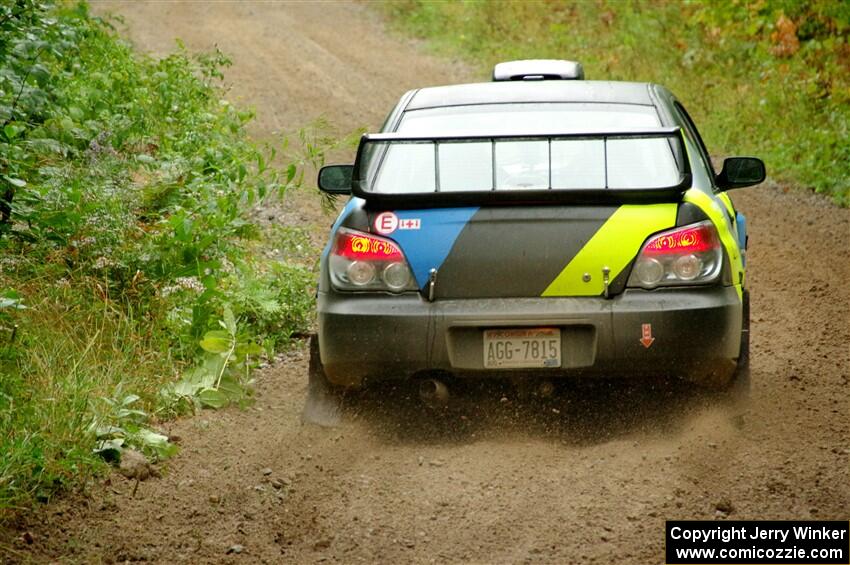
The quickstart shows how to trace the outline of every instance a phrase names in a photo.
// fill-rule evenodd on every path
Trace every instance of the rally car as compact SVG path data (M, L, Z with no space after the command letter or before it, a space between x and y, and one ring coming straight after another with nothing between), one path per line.
M381 132L362 135L354 164L323 167L317 180L322 191L351 196L334 224L322 256L318 292L318 332L311 345L310 394L324 394L387 379L420 380L423 394L437 394L450 379L501 376L550 382L560 378L665 376L721 388L748 381L748 298L745 273L747 237L745 220L725 191L760 183L766 177L763 161L750 157L727 158L718 174L692 119L672 93L658 84L584 80L582 65L570 61L538 60L501 63L494 70L492 82L423 88L407 92L387 117Z

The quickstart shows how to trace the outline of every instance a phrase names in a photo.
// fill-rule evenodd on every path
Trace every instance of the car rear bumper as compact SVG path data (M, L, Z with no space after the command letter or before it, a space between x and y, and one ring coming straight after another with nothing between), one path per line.
M731 377L739 354L742 322L742 305L734 287L703 287L688 289L629 290L613 298L536 298L440 300L430 303L416 295L395 296L358 294L319 293L318 303L320 357L329 381L342 386L360 386L366 381L410 377L422 372L445 371L462 377L479 376L543 375L553 377L588 375L617 377L648 376L680 377L700 382L723 383ZM488 328L558 327L562 332L561 367L546 369L496 370L484 368L484 331ZM648 323L654 341L641 343Z

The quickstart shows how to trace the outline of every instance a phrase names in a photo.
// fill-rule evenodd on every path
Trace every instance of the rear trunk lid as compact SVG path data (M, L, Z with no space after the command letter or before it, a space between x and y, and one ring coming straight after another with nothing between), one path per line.
M397 218L393 232L383 234L397 242L406 256L420 288L425 292L432 269L436 272L434 299L505 298L551 296L598 296L604 293L607 278L609 294L617 294L624 288L629 266L650 234L675 226L677 203L657 203L653 204L593 205L526 205L414 209L391 211ZM376 212L370 215L372 225L387 215Z

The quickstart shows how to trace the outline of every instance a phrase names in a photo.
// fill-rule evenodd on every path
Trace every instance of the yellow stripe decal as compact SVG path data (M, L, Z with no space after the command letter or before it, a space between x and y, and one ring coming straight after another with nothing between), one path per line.
M726 192L720 192L717 196L724 204L730 215L733 217L735 216L735 212L734 207L730 198Z
M610 280L614 279L629 263L635 257L644 241L652 234L675 225L677 212L677 204L664 204L646 205L623 205L610 217L544 291L541 296L597 296L603 293L603 282L602 269L607 266L610 270ZM590 275L590 281L584 282L585 274Z
M739 297L742 298L743 290L745 284L743 264L735 232L735 228L725 210L723 202L698 189L692 188L685 192L683 200L699 207L714 223L731 263L732 281Z
M726 192L722 192L717 194L717 198L719 198L724 205L731 219L731 223L730 228L737 243L737 232L738 230L736 213L732 202L730 198Z

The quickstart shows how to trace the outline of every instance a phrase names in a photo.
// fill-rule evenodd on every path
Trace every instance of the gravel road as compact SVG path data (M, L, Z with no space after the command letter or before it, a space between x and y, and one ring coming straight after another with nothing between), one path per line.
M770 183L733 194L750 224L749 272L752 300L753 398L744 416L738 417L722 404L681 385L575 387L549 402L526 401L509 392L471 390L458 408L442 416L429 413L403 391L382 390L366 395L347 411L342 427L329 430L300 425L299 414L306 394L307 350L300 347L258 376L258 403L252 409L209 412L168 424L169 432L182 437L182 453L166 465L162 478L143 482L132 499L133 483L117 475L43 509L3 536L15 551L8 560L87 562L339 562L432 563L437 562L662 563L665 519L848 519L850 511L850 242L850 210L837 208L823 199ZM231 100L256 107L259 116L253 134L266 139L323 118L341 132L377 127L402 92L415 86L484 79L459 63L428 56L419 45L390 34L367 6L333 3L94 2L97 12L117 12L125 18L129 37L142 49L159 55L172 49L177 36L193 51L219 46L235 63L227 72ZM306 192L291 202L288 215L313 226L319 238L330 222ZM15 538L26 530L33 536L31 546Z

